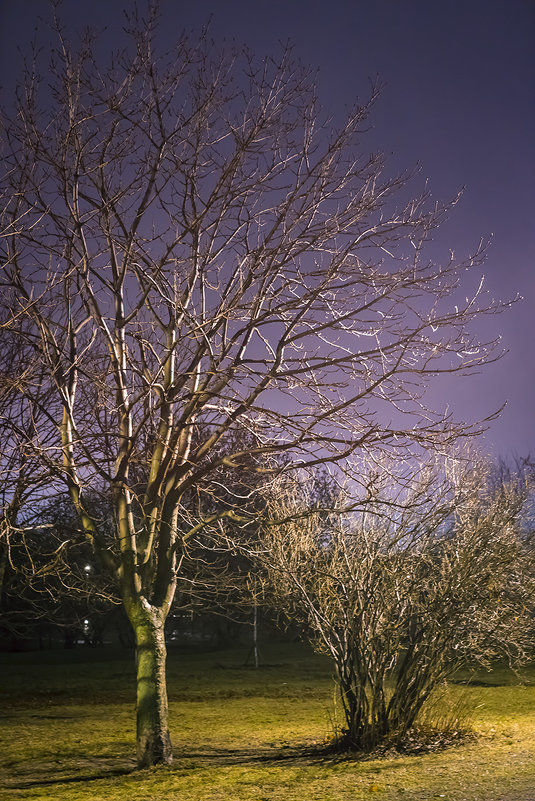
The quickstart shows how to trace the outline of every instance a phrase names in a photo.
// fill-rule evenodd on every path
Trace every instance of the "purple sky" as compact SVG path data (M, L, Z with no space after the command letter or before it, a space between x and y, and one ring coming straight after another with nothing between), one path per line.
M372 118L373 127L365 142L370 151L380 149L390 155L389 167L395 172L420 165L415 191L427 177L434 197L448 199L465 186L465 194L436 242L462 256L475 247L480 238L494 234L485 269L490 294L504 299L519 293L525 298L505 314L487 321L495 333L501 333L509 354L479 377L444 380L434 393L437 403L449 403L458 416L470 419L486 416L507 400L507 408L487 433L486 445L495 455L535 454L535 349L534 345L535 273L535 3L531 0L451 0L442 3L423 0L217 0L187 1L162 0L163 27L168 46L184 28L195 32L211 17L211 35L245 43L258 55L273 53L279 41L293 41L297 57L319 69L318 86L323 106L336 115L367 95L371 78L378 76L385 86ZM16 47L24 47L40 17L48 14L47 0L0 0L0 79L5 103L22 62ZM101 39L103 52L115 43L119 34L125 0L64 0L64 16L68 30L90 23L98 28L108 26Z

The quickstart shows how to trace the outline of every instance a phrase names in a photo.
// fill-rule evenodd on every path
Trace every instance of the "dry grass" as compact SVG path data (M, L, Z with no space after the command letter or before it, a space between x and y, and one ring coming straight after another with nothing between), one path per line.
M10 669L3 685L3 700L0 798L4 801L24 799L49 799L55 801L283 801L357 801L374 798L390 801L442 798L451 801L535 801L535 670L527 671L524 683L503 669L478 678L481 686L448 685L444 698L435 700L434 720L440 714L452 724L471 707L476 739L445 749L422 754L399 754L361 759L313 754L313 750L329 736L333 719L333 690L328 660L311 654L303 645L272 648L267 655L270 665L256 671L242 667L246 652L232 651L186 657L171 653L169 675L172 734L176 756L174 766L137 772L133 766L133 672L131 663L106 652L80 651L59 657L70 658L69 663L54 663L54 657L25 654L2 657Z

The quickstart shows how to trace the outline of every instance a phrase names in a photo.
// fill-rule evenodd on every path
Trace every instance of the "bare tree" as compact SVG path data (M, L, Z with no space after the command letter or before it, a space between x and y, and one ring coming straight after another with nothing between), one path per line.
M25 396L25 387L31 384L33 397L38 397L44 406L49 396L43 388L42 373L31 352L21 346L21 342L8 331L4 331L0 344L0 423L1 427L0 448L0 597L3 591L6 573L11 559L11 549L14 544L24 549L24 534L28 503L38 504L44 490L49 484L51 475L47 465L37 455L43 443L38 433L42 418L39 411ZM10 320L10 309L3 309L6 314Z
M46 411L55 390L51 386L40 358L6 327L2 333L0 344L0 626L15 642L29 633L33 633L47 621L62 625L64 629L75 622L77 606L86 610L114 599L108 589L109 581L91 567L91 583L84 567L88 561L89 546L65 490L64 483L58 481L55 461L47 453L57 447L57 429L50 424ZM96 499L91 499L92 513L102 524L104 519ZM3 310L4 318L10 319L13 311L6 306ZM27 396L30 386L31 400Z
M439 683L463 666L485 665L500 657L517 663L530 654L533 643L532 611L535 588L532 557L521 524L529 492L519 481L489 482L491 474L483 464L453 464L446 470L414 468L412 479L393 493L394 477L365 512L337 515L308 511L315 506L315 494L290 484L278 491L272 505L274 525L267 527L260 552L276 606L307 627L317 648L332 655L346 722L336 746L367 751L385 740L401 742L416 721L422 706Z
M54 438L40 449L40 458L66 483L89 543L116 580L136 637L138 658L137 711L138 762L141 766L171 759L165 676L164 622L173 601L183 545L233 519L246 524L240 497L207 513L189 503L195 488L215 489L221 466L239 472L243 461L258 460L258 471L275 455L279 470L335 462L341 471L354 452L429 447L454 440L465 428L425 406L425 385L437 373L467 372L492 358L492 343L480 343L468 331L470 320L491 308L483 298L477 254L464 263L432 264L424 246L446 211L426 194L406 202L405 178L384 176L382 156L368 154L360 142L371 104L357 106L338 129L322 117L309 76L284 51L278 59L255 60L246 53L219 52L211 41L181 39L169 56L153 54L155 18L144 20L131 19L130 47L99 65L89 36L75 50L56 21L57 43L44 89L32 64L18 90L15 112L4 117L1 234L4 325L40 361L50 397L45 404L28 381L23 388L24 399ZM112 495L115 519L113 538L99 525L86 500L89 492ZM242 428L254 435L245 450L223 447L230 432ZM461 276L476 288L460 301ZM141 463L147 479L143 487L136 477Z

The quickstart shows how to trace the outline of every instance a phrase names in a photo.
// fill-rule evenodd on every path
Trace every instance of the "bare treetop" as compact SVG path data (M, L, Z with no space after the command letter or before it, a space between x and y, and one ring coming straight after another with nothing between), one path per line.
M394 194L404 180L383 178L381 156L362 155L360 136L370 105L356 108L342 129L332 132L322 127L309 77L283 53L279 62L255 63L245 55L218 54L205 39L195 46L182 39L172 60L153 59L149 31L136 36L136 51L118 58L104 74L92 60L90 44L74 55L64 42L52 76L53 104L39 111L38 93L28 86L16 118L6 125L6 143L5 280L34 316L46 308L48 357L66 372L98 372L101 397L95 402L104 430L110 431L107 417L127 410L134 437L170 403L175 431L187 429L199 416L222 432L237 420L261 433L263 444L302 450L307 461L319 438L333 459L373 440L395 442L402 424L389 432L383 403L413 412L428 375L477 365L489 354L469 337L465 325L482 304L472 297L460 307L443 301L458 287L459 266L429 264L423 246L444 212L425 196L396 207ZM443 430L442 422L425 418L426 434ZM110 382L121 398L106 402Z

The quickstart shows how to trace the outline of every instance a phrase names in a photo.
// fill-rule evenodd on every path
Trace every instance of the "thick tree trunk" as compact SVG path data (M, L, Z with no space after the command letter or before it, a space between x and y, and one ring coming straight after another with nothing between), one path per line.
M139 767L146 767L161 763L169 763L172 759L172 749L168 724L168 706L166 682L166 650L164 632L164 617L159 610L153 608L134 615L132 621L136 639L137 657L137 759Z

